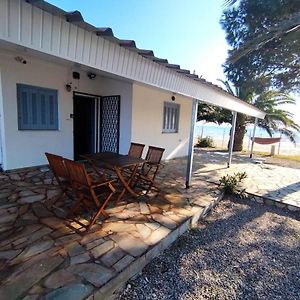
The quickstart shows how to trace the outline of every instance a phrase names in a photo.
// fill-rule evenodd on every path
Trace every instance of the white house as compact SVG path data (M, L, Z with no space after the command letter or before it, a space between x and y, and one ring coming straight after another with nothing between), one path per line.
M202 101L256 117L263 118L265 114L252 106L228 94L222 90L176 65L169 64L167 60L156 58L151 50L143 50L136 48L135 42L117 39L109 28L97 28L85 22L79 12L68 13L44 1L30 0L0 0L0 164L4 170L46 164L44 151L52 152L73 159L84 153L109 150L126 154L131 141L160 146L166 148L164 159L187 155L192 116L193 98Z

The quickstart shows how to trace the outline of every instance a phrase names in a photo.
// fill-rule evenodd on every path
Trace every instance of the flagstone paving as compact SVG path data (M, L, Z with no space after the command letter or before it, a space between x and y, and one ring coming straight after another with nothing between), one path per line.
M272 200L278 203L278 205L283 204L287 205L292 210L297 210L300 206L300 169L280 166L265 163L260 159L251 159L244 155L235 154L233 157L233 161L231 167L227 169L227 156L222 153L209 151L209 152L196 149L195 154L195 160L194 177L196 180L201 178L208 181L218 183L220 178L225 175L245 171L247 173L247 177L244 181L243 185L248 193ZM202 162L201 169L196 163Z
M152 195L135 198L125 197L124 201L117 203L112 199L106 210L109 215L108 219L98 221L88 233L84 234L83 229L77 223L65 218L65 213L71 201L63 197L60 190L52 178L52 174L46 169L29 169L18 172L0 173L0 299L90 299L103 299L103 293L141 270L144 265L157 255L189 227L190 222L196 222L200 215L205 215L220 195L216 185L221 175L245 170L248 175L246 182L247 191L290 204L294 207L299 206L300 175L298 170L262 164L254 164L252 160L234 155L232 168L226 169L226 156L195 150L192 187L188 190L184 189L186 159L176 159L165 163L158 178L162 190L159 196ZM83 213L79 221L87 222Z
M68 207L70 200L62 197L60 189L53 180L51 172L45 170L31 169L18 172L0 174L0 283L0 299L83 299L93 294L97 297L96 291L122 274L124 278L128 278L141 269L143 265L166 247L189 227L184 224L190 217L204 213L208 206L212 204L219 194L214 185L199 181L189 190L184 189L184 169L180 164L177 168L171 163L165 165L158 180L162 183L162 191L158 197L152 196L142 196L136 199L127 198L117 204L112 200L106 210L110 217L105 220L99 220L89 232L84 234L83 229L75 222L63 218ZM82 217L81 222L88 222ZM155 247L163 241L160 247ZM98 298L102 298L98 291Z
M274 201L280 208L280 204L284 204L292 210L300 210L300 169L280 166L274 164L266 163L260 158L255 158L251 159L247 156L234 153L232 161L231 167L227 169L228 154L223 152L195 148L194 152L193 171L193 177L192 184L197 185L199 181L204 181L219 184L219 179L223 176L229 174L231 175L238 172L246 172L247 178L243 181L243 185L248 193L267 199ZM185 168L186 163L185 159L178 159L168 162L168 168L172 169L176 168L181 169Z

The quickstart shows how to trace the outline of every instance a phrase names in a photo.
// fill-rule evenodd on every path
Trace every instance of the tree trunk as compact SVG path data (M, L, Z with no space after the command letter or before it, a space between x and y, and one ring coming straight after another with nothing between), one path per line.
M246 115L238 113L237 116L236 127L235 131L233 147L233 151L242 151L243 149L243 142L244 136L246 132Z

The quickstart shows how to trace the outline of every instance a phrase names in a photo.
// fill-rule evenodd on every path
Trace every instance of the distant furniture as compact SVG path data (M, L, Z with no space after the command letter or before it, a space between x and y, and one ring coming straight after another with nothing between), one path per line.
M281 138L281 137L272 138L272 137L265 138L259 137L254 137L254 143L255 143L263 145L267 145L276 143L280 142ZM249 138L253 141L253 137Z
M145 145L143 144L131 142L131 144L128 152L128 156L137 158L141 158Z
M72 187L74 191L78 198L73 206L70 211L69 216L73 217L75 212L83 205L86 210L91 213L91 218L88 226L84 225L80 221L74 220L82 226L86 227L86 232L93 226L97 219L101 214L105 217L108 217L108 214L104 211L105 207L112 196L115 192L115 189L112 184L113 180L107 180L103 177L99 177L97 181L89 175L86 170L84 164L65 159L64 162L68 171L71 181ZM93 212L93 205L97 208L96 212Z
M136 171L139 165L141 165L146 161L143 159L129 156L111 152L104 152L100 153L82 155L82 157L88 161L92 165L94 169L99 169L103 170L107 169L110 170L114 170L114 172L117 176L123 186L122 190L118 197L117 201L119 201L124 195L127 190L132 196L136 197L139 196L135 192L131 187L132 182L135 177ZM124 169L130 170L130 175L125 177L123 173Z
M127 155L131 157L137 158L141 158L145 145L143 144L131 142L131 144ZM133 170L134 170L135 166L130 166L132 167L124 168L121 170L126 174L132 175L131 174Z
M50 168L57 182L61 188L63 192L63 194L67 195L68 197L72 199L72 193L71 184L68 172L64 163L64 157L60 156L46 152L45 154L49 163Z
M148 194L151 189L155 189L158 193L160 190L155 180L161 165L160 164L165 149L153 146L149 146L145 159L146 161L143 165L141 169L137 171L136 181L136 185L140 186L146 190L145 194Z
M279 143L278 148L278 155L279 153L280 147L281 137L269 137L265 138L261 137L250 137L250 139L252 142L250 157L251 159L253 155L254 145L254 143L261 145L272 145L270 155L273 156L274 156L275 152L275 145L272 144Z

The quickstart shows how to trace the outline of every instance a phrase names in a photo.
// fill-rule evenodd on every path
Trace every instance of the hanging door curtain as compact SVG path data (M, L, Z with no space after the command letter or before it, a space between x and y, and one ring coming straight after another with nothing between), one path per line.
M281 138L280 137L276 138L268 138L254 137L254 142L258 144L265 145L273 144L276 143L280 142ZM251 140L253 141L253 139L251 136Z

